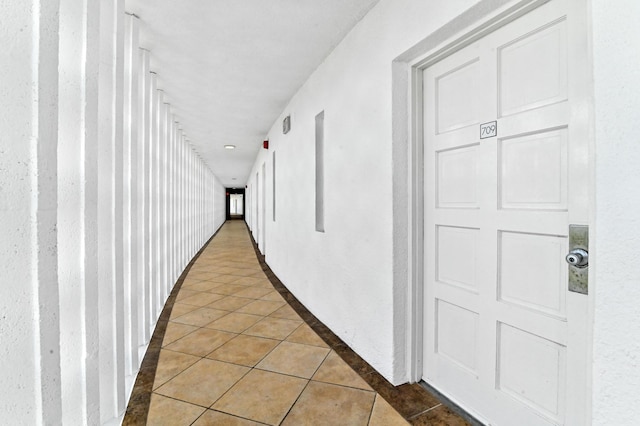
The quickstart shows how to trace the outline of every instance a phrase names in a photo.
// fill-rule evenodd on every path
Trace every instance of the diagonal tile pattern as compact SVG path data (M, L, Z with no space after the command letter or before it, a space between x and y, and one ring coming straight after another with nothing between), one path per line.
M305 424L392 425L408 424L404 418L354 370L310 327L274 288L259 264L245 225L240 221L228 221L195 261L177 294L160 349L146 421L147 425L301 425ZM447 410L446 417L456 425L467 424ZM123 424L140 424L126 416Z

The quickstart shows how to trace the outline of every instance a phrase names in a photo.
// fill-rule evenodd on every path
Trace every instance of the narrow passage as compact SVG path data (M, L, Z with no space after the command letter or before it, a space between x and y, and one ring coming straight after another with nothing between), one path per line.
M286 302L261 269L244 222L234 219L227 222L200 255L187 275L176 298L162 343L147 418L147 425L323 425L407 425L406 421L323 341Z

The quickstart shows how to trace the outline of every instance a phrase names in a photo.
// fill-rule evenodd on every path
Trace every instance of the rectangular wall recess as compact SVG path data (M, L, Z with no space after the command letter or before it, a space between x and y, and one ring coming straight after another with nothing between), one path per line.
M273 222L277 221L276 220L276 152L274 151L272 155L272 194Z
M324 223L324 110L315 116L315 129L316 169L315 192L315 207L316 231L321 232L325 232Z

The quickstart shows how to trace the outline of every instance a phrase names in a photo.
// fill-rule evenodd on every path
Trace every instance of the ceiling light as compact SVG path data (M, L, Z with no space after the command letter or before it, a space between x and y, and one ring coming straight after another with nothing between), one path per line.
M224 148L227 149L231 150L236 148L236 146L234 145L224 145Z

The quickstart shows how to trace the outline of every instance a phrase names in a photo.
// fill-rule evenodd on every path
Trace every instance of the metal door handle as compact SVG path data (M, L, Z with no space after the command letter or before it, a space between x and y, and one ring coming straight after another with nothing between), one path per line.
M583 249L577 248L572 250L567 254L565 258L567 263L578 268L584 268L588 266L588 252Z

